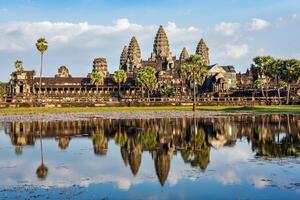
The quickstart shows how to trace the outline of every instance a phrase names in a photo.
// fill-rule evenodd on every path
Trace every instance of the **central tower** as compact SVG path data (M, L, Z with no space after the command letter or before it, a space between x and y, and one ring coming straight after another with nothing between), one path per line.
M163 27L164 26L160 26L155 37L153 48L153 52L151 54L150 60L153 61L160 61L160 60L164 61L172 57L169 48L169 43L166 32L165 31Z

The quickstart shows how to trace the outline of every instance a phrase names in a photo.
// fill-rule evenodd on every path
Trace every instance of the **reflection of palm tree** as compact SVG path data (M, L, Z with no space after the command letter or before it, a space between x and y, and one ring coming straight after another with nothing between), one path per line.
M42 135L42 123L40 123L40 132L39 130L40 138L40 148L41 162L40 166L37 168L36 173L37 177L41 179L45 179L47 176L48 172L48 168L44 163L43 150Z

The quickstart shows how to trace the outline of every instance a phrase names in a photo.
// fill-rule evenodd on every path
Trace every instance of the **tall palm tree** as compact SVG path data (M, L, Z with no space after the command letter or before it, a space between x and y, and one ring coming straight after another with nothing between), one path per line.
M14 64L16 71L23 71L23 61L19 60L16 60Z
M115 70L114 77L113 75L114 80L118 85L118 89L119 97L121 97L120 91L121 85L122 83L126 82L127 76L125 71L123 70L117 70L116 72Z
M257 74L255 76L262 80L264 79L265 84L262 84L261 87L262 95L268 97L268 92L267 90L269 86L271 79L274 78L275 68L275 60L273 57L269 56L258 56L253 59L254 64L254 68L256 68L256 70L255 70ZM264 91L264 87L266 87L266 95L265 95Z
M48 43L45 38L39 38L36 43L36 47L39 52L40 50L41 56L40 71L39 89L39 94L41 94L42 77L43 65L43 56L46 51L47 51L48 47Z
M141 69L137 71L136 77L139 84L141 85L142 99L144 99L144 89L145 85L144 80L143 80L145 76L145 72Z
M103 72L100 71L96 71L92 73L91 76L91 82L96 85L96 88L98 94L98 86L103 84L104 83L104 79L105 75Z
M182 71L186 73L186 76L189 80L193 82L193 111L195 111L196 107L196 84L202 85L208 73L208 66L206 60L203 56L199 55L191 55L185 62L182 67Z
M282 78L287 84L287 89L286 104L289 104L290 102L290 93L291 83L299 80L300 76L300 61L298 60L292 59L288 59L290 60L284 60L282 68Z

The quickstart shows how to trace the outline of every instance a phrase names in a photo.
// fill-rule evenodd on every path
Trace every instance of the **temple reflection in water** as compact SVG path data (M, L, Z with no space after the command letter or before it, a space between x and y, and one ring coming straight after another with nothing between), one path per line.
M137 176L142 160L142 156L143 152L149 152L152 157L159 182L163 185L168 178L172 157L175 155L180 154L185 163L204 171L209 166L211 148L219 149L225 146L234 146L237 140L246 139L251 145L253 151L258 156L270 158L278 158L292 156L298 157L300 154L300 116L281 114L283 115L262 115L250 116L252 115L222 117L210 119L189 119L185 118L179 119L118 120L93 119L85 121L67 121L45 122L21 123L14 122L5 124L5 132L10 136L11 142L15 147L15 154L22 155L24 145L35 145L41 132L42 139L50 138L56 139L59 149L66 150L74 137L86 137L90 138L95 156L105 156L109 150L109 141L112 140L120 147L120 152L125 166L130 168L133 176Z

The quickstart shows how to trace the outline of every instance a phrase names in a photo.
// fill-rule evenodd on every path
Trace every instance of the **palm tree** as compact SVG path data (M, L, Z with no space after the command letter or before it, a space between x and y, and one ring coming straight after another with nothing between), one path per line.
M40 149L41 163L37 169L36 172L37 177L41 179L45 179L48 173L48 168L44 163L43 149L42 136L42 129L43 125L44 124L40 123L40 128L39 132L40 140Z
M151 92L156 88L157 84L156 70L152 67L147 66L142 69L140 69L137 73L137 78L140 83L141 83L142 87L142 94L143 92L143 87L145 86L147 88L148 96L148 102L150 99L150 92Z
M195 111L196 107L196 84L202 85L204 80L207 75L208 71L208 67L206 61L206 60L203 56L199 55L191 55L185 62L182 67L182 71L186 73L186 75L184 76L188 77L186 78L193 82L193 111Z
M46 51L47 51L48 47L48 43L45 38L39 38L36 43L36 47L39 52L40 50L41 56L40 72L39 88L39 94L41 94L42 77L43 65L43 56Z
M136 76L137 80L140 84L141 85L142 99L144 99L144 86L145 88L144 78L146 75L145 76L145 71L141 69L142 70L138 70Z
M259 79L261 79L260 83L264 79L265 84L261 84L261 87L262 95L265 96L264 89L265 86L268 89L271 79L274 78L274 75L276 71L275 65L276 67L276 62L274 58L270 56L258 56L253 59L254 65L253 67L256 68L255 72L256 72L255 76ZM268 97L268 92L266 89L266 97Z
M92 73L91 76L91 80L92 84L95 84L96 86L97 94L98 92L98 86L103 84L104 83L104 79L105 75L103 72L99 71L96 71Z
M14 64L16 71L23 71L23 61L19 60L16 60Z
M118 89L119 97L121 97L120 91L121 85L122 83L126 82L127 76L125 71L123 70L117 70L116 72L115 70L114 77L113 75L114 80L118 85Z
M292 59L288 59L290 60L285 60L283 61L282 72L282 78L287 84L287 89L286 104L289 104L290 102L290 91L291 83L299 80L300 76L300 61L298 60Z

